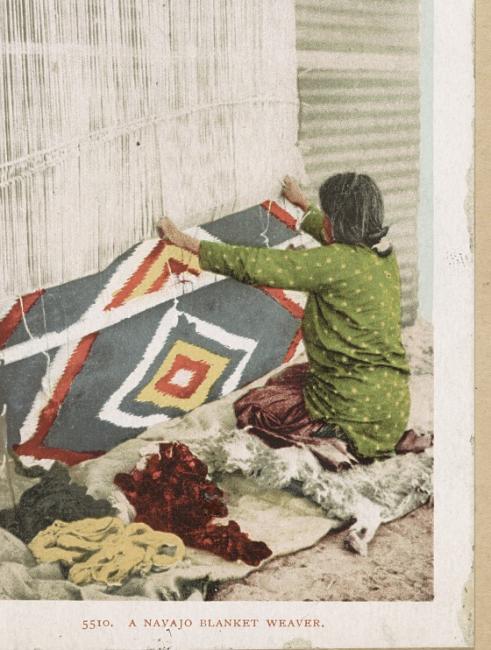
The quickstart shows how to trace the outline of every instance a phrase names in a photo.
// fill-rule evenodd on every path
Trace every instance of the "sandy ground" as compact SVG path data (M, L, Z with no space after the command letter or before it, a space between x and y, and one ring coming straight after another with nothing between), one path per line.
M344 531L329 534L314 547L287 557L277 559L240 582L222 585L211 596L211 600L274 600L333 601L431 600L433 596L433 507L424 506L403 518L381 527L369 548L369 557L361 557L353 554L343 548Z

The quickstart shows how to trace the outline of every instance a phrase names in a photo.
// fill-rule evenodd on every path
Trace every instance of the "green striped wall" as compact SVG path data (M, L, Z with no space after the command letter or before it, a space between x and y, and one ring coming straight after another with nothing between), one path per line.
M401 269L403 304L403 322L414 322L417 311L417 240L416 236L419 186L420 99L419 76L419 9L417 0L296 0L298 69L298 81L301 104L299 139L311 185L311 194L329 174L348 170L368 173L377 181L385 197L387 223L391 225L391 238L396 249Z

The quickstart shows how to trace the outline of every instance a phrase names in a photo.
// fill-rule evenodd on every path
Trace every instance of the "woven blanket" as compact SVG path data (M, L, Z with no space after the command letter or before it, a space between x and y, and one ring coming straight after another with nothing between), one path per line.
M321 508L317 513L331 527L355 521L356 530L371 529L375 532L379 524L401 517L427 502L433 492L432 480L433 458L431 449L424 453L398 456L337 474L323 469L309 449L292 447L274 450L246 432L236 429L233 402L249 388L240 390L214 403L205 405L177 420L152 427L135 439L123 443L100 458L82 463L69 470L73 479L87 487L88 493L97 498L108 498L119 511L122 517L130 520L133 515L131 508L122 495L113 485L112 477L119 471L128 471L143 458L156 451L160 442L176 440L183 442L208 465L210 473L226 493L231 504L240 503L241 508L232 515L251 534L257 533L275 552L283 541L284 521L276 518L278 510L264 510L264 500L278 499L280 493L285 504L294 494L299 498L294 508L315 504ZM431 328L419 323L404 333L413 371L411 383L413 402L410 425L420 432L431 432L431 392L428 387L432 380L431 365ZM207 576L200 588L204 594L208 582L241 577L238 565L215 565L208 554L197 554L191 575ZM166 575L152 578L153 590L157 581L161 590L164 584L166 589L157 593L174 593L170 585L185 584L190 575L175 566ZM290 526L287 535L293 544L299 544L298 529ZM258 385L266 381L264 377L251 385ZM303 361L300 353L292 362ZM141 588L151 589L142 583Z
M101 273L29 295L3 307L0 319L0 353L5 361L0 380L0 390L7 405L9 445L15 445L17 454L42 459L57 459L70 464L95 457L157 423L184 415L202 404L221 397L268 372L293 356L301 339L300 330L304 296L297 293L245 285L201 270L196 256L161 240L149 240L138 244ZM199 238L255 246L285 247L305 240L296 231L295 207L287 210L272 201L191 230Z
M272 449L257 438L237 428L233 406L234 401L252 386L262 384L273 371L245 388L240 389L216 402L204 405L183 417L152 427L137 437L119 445L100 458L81 463L69 471L73 479L87 487L87 492L94 497L109 499L119 508L121 516L131 519L131 511L121 494L113 485L113 477L119 472L128 472L144 457L157 451L160 442L180 441L186 444L192 452L206 463L212 476L219 482L223 477L237 473L254 480L254 484L269 489L289 489L310 499L322 507L329 517L344 523L365 513L377 511L384 522L400 517L426 502L432 493L432 451L395 457L366 466L359 466L339 474L323 470L318 461L307 448L295 447ZM431 396L423 400L423 391L427 391L427 380L431 378L431 345L427 337L431 332L418 325L406 332L406 339L411 342L410 359L419 366L414 369L411 381L411 392L414 397L410 425L418 431L427 433L431 431ZM300 353L291 363L305 360L304 353Z
M247 389L243 388L213 403L204 404L184 416L150 428L135 438L122 443L101 457L78 464L69 470L73 480L87 487L89 493L96 498L109 498L125 521L132 519L131 507L113 482L116 472L128 472L142 459L156 450L160 442L176 440L183 442L208 465L210 473L225 493L230 516L254 538L263 540L273 551L272 558L312 546L332 528L357 518L360 528L373 520L373 515L386 522L404 515L426 502L432 493L432 453L408 454L336 474L323 470L309 450L294 448L274 450L246 432L236 430L232 402ZM206 597L210 585L229 580L241 579L255 569L240 562L228 562L210 553L187 548L185 561L167 571L132 578L121 587L110 589L94 584L79 587L66 580L57 565L36 565L27 547L5 531L0 531L3 550L0 554L0 597L24 599L181 599ZM410 386L414 405L409 425L422 432L431 432L431 330L420 323L404 333L413 372ZM12 470L17 496L37 479L17 474ZM0 472L0 494L8 495L4 473ZM265 376L252 384L264 383ZM302 361L301 354L291 362Z

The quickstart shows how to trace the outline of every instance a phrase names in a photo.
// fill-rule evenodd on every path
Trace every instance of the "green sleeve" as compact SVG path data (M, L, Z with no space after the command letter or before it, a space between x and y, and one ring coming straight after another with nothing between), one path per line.
M324 224L325 218L322 212L312 203L311 203L301 223L301 229L308 234L321 243L324 244L326 243L324 236Z
M331 255L328 246L316 247L306 251L269 249L265 248L247 247L202 241L199 255L200 265L204 269L235 278L237 280L248 284L303 291L312 291L319 290L336 279L329 276L336 271L335 255Z

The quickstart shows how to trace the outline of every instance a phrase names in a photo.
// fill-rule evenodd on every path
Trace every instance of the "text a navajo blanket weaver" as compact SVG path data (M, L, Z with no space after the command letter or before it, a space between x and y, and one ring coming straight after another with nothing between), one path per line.
M301 341L300 322L304 311L302 294L247 285L200 270L197 257L162 240L142 241L98 274L30 294L0 307L0 346L4 361L0 382L1 398L7 406L8 440L19 455L33 459L55 459L71 464L99 455L143 431L146 427L181 415L206 402L217 399L267 373L292 357ZM189 231L198 238L255 246L285 247L300 244L295 209L269 201Z

